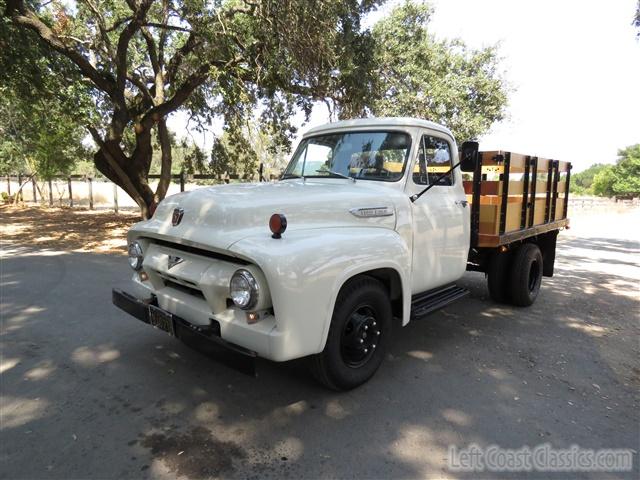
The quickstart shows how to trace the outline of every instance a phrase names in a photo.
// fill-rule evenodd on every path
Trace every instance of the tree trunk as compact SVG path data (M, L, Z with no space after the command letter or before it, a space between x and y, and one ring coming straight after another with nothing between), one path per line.
M19 187L14 197L13 204L15 206L17 205L21 194L23 189L29 181L33 180L32 179L35 175L35 173L29 176Z
M162 119L157 123L158 133L158 137L161 149L161 177L157 187L154 199L156 205L165 197L170 184L171 178L172 156L170 136L166 124L166 120Z
M148 175L150 160L143 158L144 154L140 152L129 158L126 165L113 164L109 159L110 153L105 147L101 147L94 155L94 162L98 170L110 180L123 189L136 203L139 207L142 218L146 219L150 218L151 214L150 208L154 200L154 194L148 183Z

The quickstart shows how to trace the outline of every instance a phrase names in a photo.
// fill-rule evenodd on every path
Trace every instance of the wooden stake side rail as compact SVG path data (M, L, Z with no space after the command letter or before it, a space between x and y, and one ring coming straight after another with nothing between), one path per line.
M473 175L473 180L464 181L465 192L472 209L472 247L496 247L543 233L565 227L568 223L567 216L569 187L571 166L569 162L547 159L504 151L479 152L477 168Z

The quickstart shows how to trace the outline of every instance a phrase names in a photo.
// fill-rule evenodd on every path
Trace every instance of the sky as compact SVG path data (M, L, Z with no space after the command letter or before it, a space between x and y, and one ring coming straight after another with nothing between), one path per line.
M614 163L619 149L640 142L640 42L631 23L636 9L636 0L537 0L531 3L520 0L431 0L435 12L428 30L441 39L461 38L469 47L480 48L498 43L504 77L514 91L510 92L506 119L494 125L489 133L479 139L482 150L500 149L573 162L575 171L583 170L593 163ZM295 118L300 133L330 120L326 108L319 104L314 110L309 122L304 124L302 115ZM371 25L386 15L398 1L392 0L367 18L366 25ZM192 134L196 142L206 148L210 147L212 134ZM185 131L185 118L179 115L171 120L174 131Z

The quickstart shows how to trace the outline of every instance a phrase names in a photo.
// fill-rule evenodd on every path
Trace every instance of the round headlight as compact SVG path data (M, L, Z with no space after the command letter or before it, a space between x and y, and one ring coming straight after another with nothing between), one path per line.
M143 260L143 253L141 245L136 241L134 241L129 244L128 251L128 259L130 267L135 270L139 270L142 268Z
M240 269L233 274L230 283L230 296L235 305L245 310L250 309L256 305L258 300L259 290L257 282L253 275L248 270Z

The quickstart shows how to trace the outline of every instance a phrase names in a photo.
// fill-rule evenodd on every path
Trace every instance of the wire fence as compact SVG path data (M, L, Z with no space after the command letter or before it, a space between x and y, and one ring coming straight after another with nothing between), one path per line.
M17 194L17 202L36 204L42 204L50 206L80 207L92 209L107 208L113 209L116 213L122 208L137 208L135 201L121 188L106 178L98 178L86 175L57 175L45 180L29 174L18 173L4 176L4 184L0 188L5 202L9 203L14 201ZM183 172L171 175L171 181L167 195L191 190L205 186L242 182L258 181L262 182L275 180L277 175L265 175L264 167L261 163L255 175L218 174L188 174ZM162 175L152 174L148 176L150 187L154 190Z

